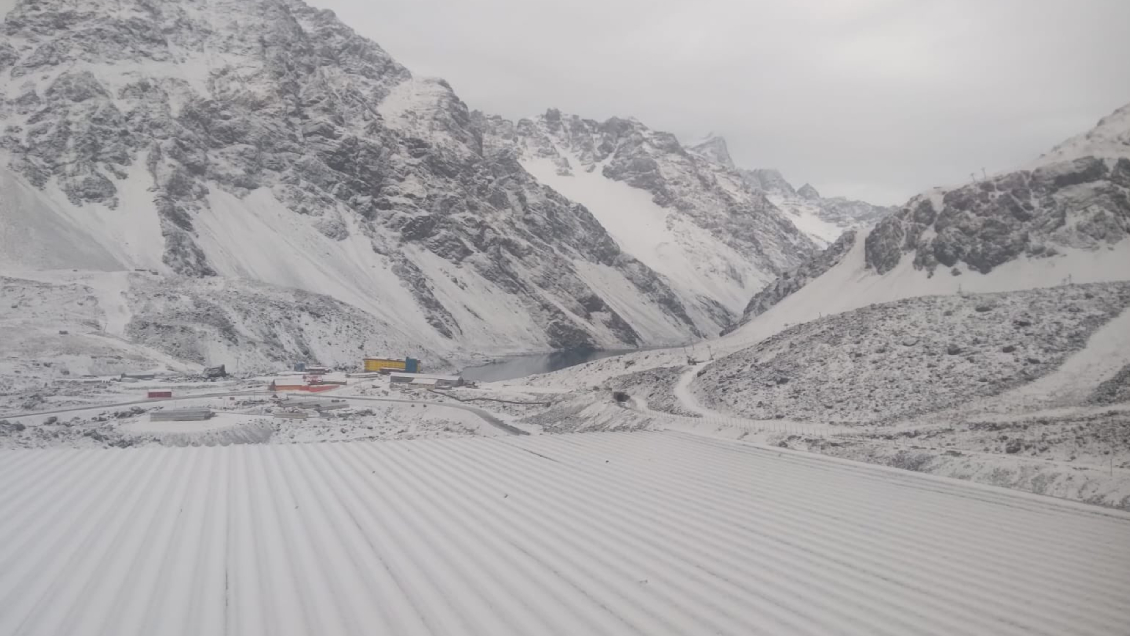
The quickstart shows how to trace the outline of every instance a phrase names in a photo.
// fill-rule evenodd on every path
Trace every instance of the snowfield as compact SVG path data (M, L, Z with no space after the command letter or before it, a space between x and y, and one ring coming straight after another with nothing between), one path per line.
M0 571L0 633L7 634L341 634L947 634L1116 634L1130 624L1130 515L1055 500L747 444L669 433L643 433L372 443L103 451L5 451L0 458Z

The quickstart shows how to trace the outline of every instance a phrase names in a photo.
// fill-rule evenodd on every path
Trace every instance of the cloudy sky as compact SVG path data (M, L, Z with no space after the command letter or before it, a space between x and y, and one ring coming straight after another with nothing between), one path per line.
M313 0L377 42L418 75L445 77L469 106L516 119L553 107L594 119L630 115L688 141L712 131L725 136L736 162L747 167L777 167L797 185L809 180L827 195L849 195L883 203L899 203L923 188L966 181L971 172L1003 170L1026 163L1066 137L1090 128L1101 117L1130 100L1130 0Z

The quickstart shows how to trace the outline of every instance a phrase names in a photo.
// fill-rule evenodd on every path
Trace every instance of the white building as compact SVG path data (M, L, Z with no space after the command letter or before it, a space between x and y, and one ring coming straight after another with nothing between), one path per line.
M421 374L398 372L389 373L390 379L390 384L411 384L415 386L428 386L436 388L450 388L464 386L464 380L461 376L453 375L443 375Z

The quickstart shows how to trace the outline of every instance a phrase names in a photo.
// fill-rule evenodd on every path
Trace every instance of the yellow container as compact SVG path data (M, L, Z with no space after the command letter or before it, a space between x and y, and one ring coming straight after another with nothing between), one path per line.
M367 372L378 372L383 369L389 369L401 371L405 370L406 365L405 360L388 359L380 358L366 358L364 361L364 370Z

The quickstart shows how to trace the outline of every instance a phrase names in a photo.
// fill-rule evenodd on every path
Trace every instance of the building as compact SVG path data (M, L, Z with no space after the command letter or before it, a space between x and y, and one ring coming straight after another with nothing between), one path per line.
M376 357L372 358L365 358L363 362L363 367L366 372L398 371L410 373L418 373L422 371L422 365L419 360L409 357L401 359L384 357Z
M424 386L438 388L450 388L459 387L464 385L464 379L460 376L429 375L425 374L392 372L390 375L390 384L410 384L416 386Z

